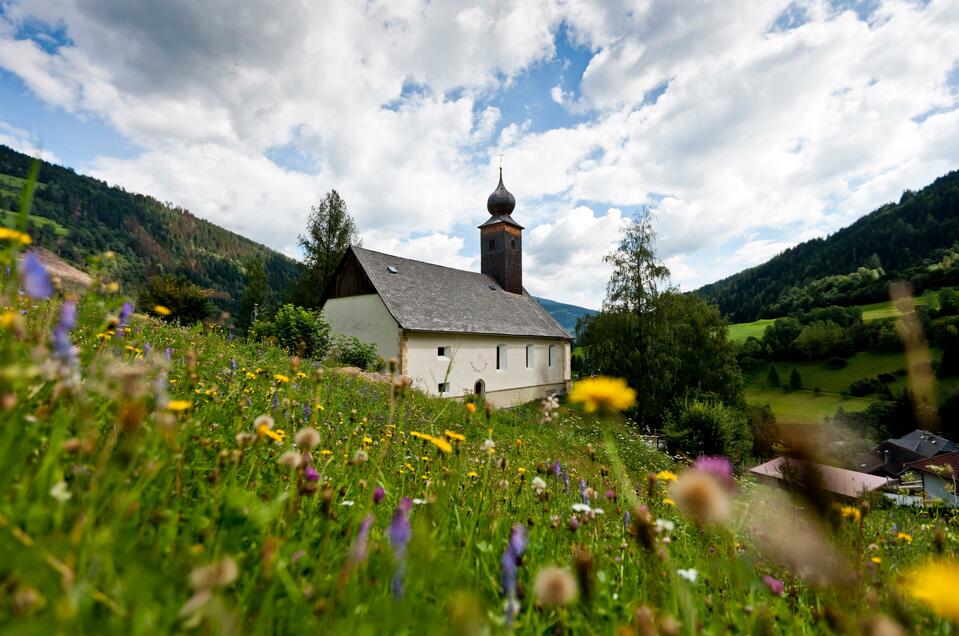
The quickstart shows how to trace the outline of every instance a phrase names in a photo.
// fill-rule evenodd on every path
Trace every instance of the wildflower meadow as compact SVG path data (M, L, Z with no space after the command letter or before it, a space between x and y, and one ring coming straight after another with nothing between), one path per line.
M144 315L111 280L109 253L94 262L95 284L83 293L63 291L33 256L19 257L30 237L12 231L1 235L6 270L0 319L0 626L4 633L457 633L691 634L696 633L951 633L959 615L956 523L946 512L887 509L876 502L834 502L759 486L723 457L680 460L654 448L622 414L634 397L624 382L611 379L582 380L566 403L551 399L508 410L491 410L484 403L426 397L400 380L371 382L245 339L215 325L179 326L163 307Z

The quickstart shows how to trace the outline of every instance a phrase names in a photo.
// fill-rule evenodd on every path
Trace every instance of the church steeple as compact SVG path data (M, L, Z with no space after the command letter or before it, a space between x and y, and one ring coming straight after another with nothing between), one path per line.
M516 204L515 198L506 188L503 181L501 165L497 188L488 196L487 209L491 216L483 225L479 226L481 233L481 271L495 279L504 290L511 293L522 294L522 233L523 227L514 221L511 216Z

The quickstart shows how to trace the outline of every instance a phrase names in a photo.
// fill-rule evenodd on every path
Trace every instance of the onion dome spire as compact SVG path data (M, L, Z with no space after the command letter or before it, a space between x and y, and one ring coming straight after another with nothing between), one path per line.
M505 187L503 183L502 170L502 165L499 169L500 174L497 188L489 195L487 203L487 209L491 215L510 215L514 209L516 203L515 198Z

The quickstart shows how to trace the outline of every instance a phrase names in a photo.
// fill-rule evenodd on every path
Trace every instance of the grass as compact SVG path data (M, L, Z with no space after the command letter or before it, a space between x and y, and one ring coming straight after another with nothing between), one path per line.
M28 221L39 226L50 226L56 234L61 237L65 237L70 234L70 230L53 220L45 217L29 214ZM18 213L10 210L0 209L0 225L10 227L14 225L17 221Z
M842 522L828 505L804 526L810 508L741 477L734 492L715 485L688 497L648 474L667 468L680 473L681 481L710 479L646 445L628 423L616 417L599 418L562 405L557 418L545 424L538 403L512 409L471 413L463 403L349 377L263 344L228 338L220 327L181 327L134 314L125 327L116 328L123 298L96 290L81 298L76 328L58 327L63 301L34 302L7 284L0 302L0 630L6 633L166 634L171 633L521 633L635 633L647 615L670 633L821 633L840 622L848 632L861 621L891 615L917 633L951 633L951 626L912 600L899 584L901 572L922 562L938 542L947 559L959 555L955 521L932 513L874 509L861 523ZM537 581L554 564L580 589L577 599L552 607ZM293 446L297 430L315 428L319 444ZM707 504L715 521L699 526L686 514ZM786 593L779 597L763 584L763 575L782 580ZM509 538L520 525L527 531L523 546ZM272 429L254 425L265 414L274 421ZM77 348L75 362L63 339L65 333ZM515 594L503 585L515 570ZM503 609L516 607L511 626ZM889 528L911 534L908 543Z
M0 193L4 193L19 197L21 192L27 181L27 179L6 174L0 174ZM36 189L39 190L45 189L46 185L42 183L36 183Z
M750 337L754 337L761 339L767 326L771 325L775 319L761 319L753 322L731 324L729 327L729 339L733 342L744 342Z
M784 391L780 389L751 385L746 387L746 399L751 403L770 406L778 422L794 424L817 424L822 422L828 417L834 416L838 408L851 412L864 410L875 400L868 398L846 397L833 393L821 393L817 396L811 391Z

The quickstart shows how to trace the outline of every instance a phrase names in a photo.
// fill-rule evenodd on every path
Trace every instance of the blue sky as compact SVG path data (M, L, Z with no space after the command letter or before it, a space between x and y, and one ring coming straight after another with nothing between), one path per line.
M47 157L127 189L150 194L293 255L310 206L332 187L343 193L369 247L463 268L477 268L478 233L501 154L508 187L519 200L514 216L526 227L524 283L533 294L598 308L609 272L601 257L614 246L625 218L647 209L655 215L659 252L681 288L690 289L758 263L801 240L823 235L959 166L959 6L946 0L791 0L706 2L693 9L680 0L586 2L582 0L491 0L470 5L421 1L282 5L253 2L241 13L225 0L137 5L118 0L8 0L0 4L0 142Z

